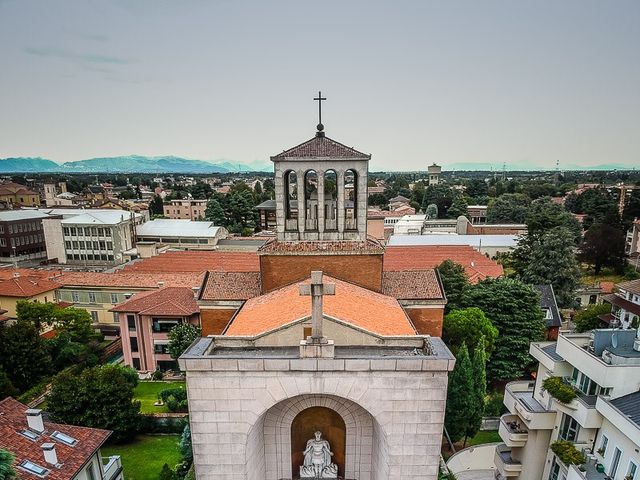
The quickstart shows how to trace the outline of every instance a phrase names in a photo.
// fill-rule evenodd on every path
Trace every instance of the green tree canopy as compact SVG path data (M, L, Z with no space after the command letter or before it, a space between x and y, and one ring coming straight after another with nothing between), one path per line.
M0 326L0 367L6 374L11 382L19 391L23 391L31 387L49 373L51 368L51 359L45 342L32 322L19 319L10 327Z
M463 343L456 356L456 364L449 376L449 382L447 394L445 421L445 426L452 441L455 442L463 438L468 430L469 422L470 404L474 399L473 371L468 351L467 346Z
M485 401L487 392L486 365L486 357L484 349L485 342L482 337L478 342L473 355L472 362L473 395L470 403L469 422L467 428L466 437L474 437L480 429L482 423L482 419L484 415Z
M531 202L528 196L519 193L513 194L504 194L497 198L489 201L487 212L487 223L493 223L520 224L524 223L527 217L529 206Z
M607 303L600 304L596 304L590 305L576 313L572 319L576 332L580 333L592 330L600 327L603 323L599 318L600 315L604 315L611 312L611 304Z
M468 210L467 212L468 203L466 197L463 195L457 195L453 200L451 205L446 215L450 218L458 218L459 216L463 216L468 217Z
M436 204L429 204L427 207L425 212L427 219L437 219L438 217L438 208Z
M470 307L465 309L453 310L444 317L442 339L454 353L457 352L462 344L468 345L469 350L473 352L477 349L479 341L483 341L481 347L489 357L494 349L494 345L495 341L498 336L498 331L490 320L481 309L474 307Z
M112 439L116 441L124 441L136 434L140 420L140 402L134 399L134 390L138 381L137 372L131 368L118 365L104 365L87 368L78 374L66 370L57 375L52 383L52 388L48 398L48 410L54 419L59 422L96 428L108 429L113 431Z
M446 312L453 310L461 306L464 292L469 284L465 270L463 266L449 259L442 262L437 268L441 278L446 297L447 297Z
M4 449L0 449L0 480L11 480L18 477L13 467L14 456L8 451Z
M526 218L527 230L529 236L535 236L543 234L552 229L558 227L563 227L570 231L576 244L579 242L582 234L582 226L575 216L565 210L561 205L553 203L549 197L544 197L532 202L530 206Z
M560 307L571 308L575 305L575 292L580 283L580 271L577 259L573 233L563 227L555 227L545 232L534 235L528 234L520 238L517 248L512 252L512 266L521 280L526 283L533 285L552 285Z
M149 204L149 209L151 214L154 215L164 215L164 204L163 200L160 196L156 195L154 195L154 196L150 203Z
M624 270L625 262L625 233L621 230L611 225L597 222L591 225L585 234L583 242L580 248L580 260L590 265L594 268L595 274L599 274L603 267L609 267L614 269L617 273L622 274Z
M531 287L516 279L504 278L493 279L489 278L467 288L464 297L464 306L481 308L499 332L491 358L487 365L487 375L490 382L510 380L521 378L531 361L528 351L530 342L542 340L545 332L545 324L540 306L540 298L538 293Z
M169 342L168 349L170 354L173 359L177 360L182 354L193 342L197 338L201 337L201 328L188 323L179 323L170 330L168 334Z

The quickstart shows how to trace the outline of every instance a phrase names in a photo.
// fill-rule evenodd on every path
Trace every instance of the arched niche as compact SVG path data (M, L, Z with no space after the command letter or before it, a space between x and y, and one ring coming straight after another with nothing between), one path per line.
M344 172L344 230L357 230L358 192L357 183L358 185L358 175L356 171L352 169L349 169Z
M324 227L325 231L333 231L337 230L337 196L338 180L336 170L330 169L324 172L324 215L325 223Z
M318 181L316 170L307 170L304 175L304 194L305 216L305 230L317 230L318 226L318 191L317 193Z
M297 200L298 196L297 187L297 176L296 172L292 170L284 171L283 177L284 191L284 203L285 225L285 230L297 230L297 223L298 211Z

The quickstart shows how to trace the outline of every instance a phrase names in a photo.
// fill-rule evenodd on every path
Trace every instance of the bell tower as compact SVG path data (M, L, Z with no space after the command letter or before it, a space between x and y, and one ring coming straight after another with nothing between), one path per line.
M318 97L313 99L319 102L319 120L316 133L312 139L272 157L274 163L276 203L277 237L278 241L309 241L366 240L367 232L367 194L368 164L371 156L328 138L325 134L321 118L321 101L326 100L319 92Z

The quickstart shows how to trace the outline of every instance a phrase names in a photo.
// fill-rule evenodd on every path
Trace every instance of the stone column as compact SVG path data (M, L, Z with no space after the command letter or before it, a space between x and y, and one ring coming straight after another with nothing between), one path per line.
M340 238L343 239L342 235L344 231L345 215L345 211L344 209L345 205L344 188L345 174L344 170L339 170L341 171L336 171L337 181L337 227L340 234Z
M286 178L284 178L284 172L280 171L276 169L275 178L275 189L276 211L276 221L277 225L276 228L279 241L280 240L284 240L285 222L286 216L286 205L288 201L285 197L287 192L285 185Z
M364 168L359 168L357 172L358 176L357 183L356 199L357 203L357 229L362 240L366 239L367 233L367 214L368 192L367 181L368 183L368 171Z
M305 182L305 171L296 171L297 189L298 218L298 228L299 238L303 239L305 230L306 210Z
M319 234L318 239L322 240L323 234L325 227L325 209L324 202L325 204L324 195L324 178L325 172L321 170L316 171L317 179L317 194L318 204L317 227Z

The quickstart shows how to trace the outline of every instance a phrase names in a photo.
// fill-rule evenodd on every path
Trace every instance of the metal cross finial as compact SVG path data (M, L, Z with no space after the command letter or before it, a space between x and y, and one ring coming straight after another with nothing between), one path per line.
M323 311L323 295L335 295L335 284L323 283L323 275L322 271L311 271L311 283L300 285L299 289L300 295L307 296L311 296L312 302L312 330L311 341L314 343L322 343L323 337L322 327Z
M319 90L318 97L314 98L314 101L318 101L319 111L319 119L318 130L322 130L322 128L319 128L322 126L321 111L321 102L327 99L325 98L327 97L322 97L321 92Z

